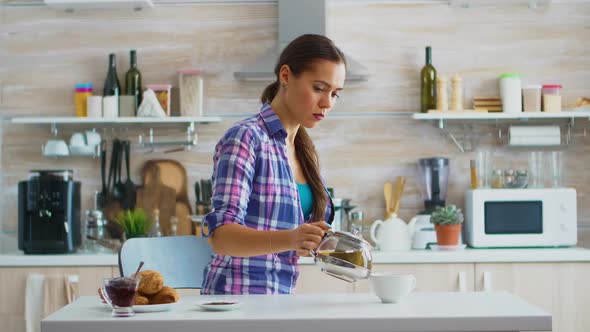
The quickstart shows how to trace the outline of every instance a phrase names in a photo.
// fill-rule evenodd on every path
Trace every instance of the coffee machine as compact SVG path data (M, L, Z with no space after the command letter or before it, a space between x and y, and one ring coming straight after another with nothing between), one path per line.
M441 157L434 157L432 158L424 158L418 160L418 182L424 202L425 209L413 218L415 221L415 229L412 247L415 249L426 249L432 244L436 244L437 242L434 226L430 222L430 214L439 206L445 206L445 202L448 188L449 170L449 159Z
M26 254L50 254L75 252L81 242L80 211L80 182L73 181L73 170L34 170L29 172L29 179L18 183L18 214L19 218L18 229L18 247Z

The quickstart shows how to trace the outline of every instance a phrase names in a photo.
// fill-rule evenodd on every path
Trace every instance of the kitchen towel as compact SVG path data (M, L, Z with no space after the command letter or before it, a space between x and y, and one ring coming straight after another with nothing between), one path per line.
M559 126L510 126L509 131L509 140L508 144L511 146L558 146L561 142L561 134Z
M26 281L25 308L25 318L26 332L40 332L40 323L42 319L66 305L70 303L78 297L78 287L79 275L53 275L47 276L40 274L29 274Z
M26 332L40 332L40 322L43 317L43 300L42 302L45 275L40 274L28 274L26 281L25 298L25 320Z

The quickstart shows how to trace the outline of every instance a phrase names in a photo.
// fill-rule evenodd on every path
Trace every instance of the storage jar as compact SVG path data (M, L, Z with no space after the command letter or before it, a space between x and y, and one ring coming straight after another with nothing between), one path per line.
M520 75L516 73L507 73L500 76L500 92L502 103L503 112L508 113L517 113L522 112L522 103L521 80Z
M199 69L190 68L179 71L180 108L181 116L203 116L203 90L204 84L203 77L204 71Z
M543 85L542 89L543 93L543 110L546 112L560 112L562 107L562 102L561 91L562 85Z
M81 83L75 85L75 111L77 117L87 117L87 100L88 96L92 96L92 84L88 83Z

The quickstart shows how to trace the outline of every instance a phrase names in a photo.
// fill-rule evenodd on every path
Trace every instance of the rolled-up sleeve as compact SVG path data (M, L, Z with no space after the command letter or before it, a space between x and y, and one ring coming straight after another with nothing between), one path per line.
M256 135L253 129L245 126L231 127L217 145L214 157L214 168L212 178L213 191L211 200L212 206L212 211L204 217L207 224L210 236L218 227L227 224L238 224L245 225L244 220L251 192L255 169L255 154L257 143Z

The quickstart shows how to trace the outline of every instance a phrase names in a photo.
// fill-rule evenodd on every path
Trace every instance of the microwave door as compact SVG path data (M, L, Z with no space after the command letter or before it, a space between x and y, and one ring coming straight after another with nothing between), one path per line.
M523 234L543 234L543 205L541 201L491 201L485 202L484 211L485 219L484 231L487 236L491 234L498 235Z

